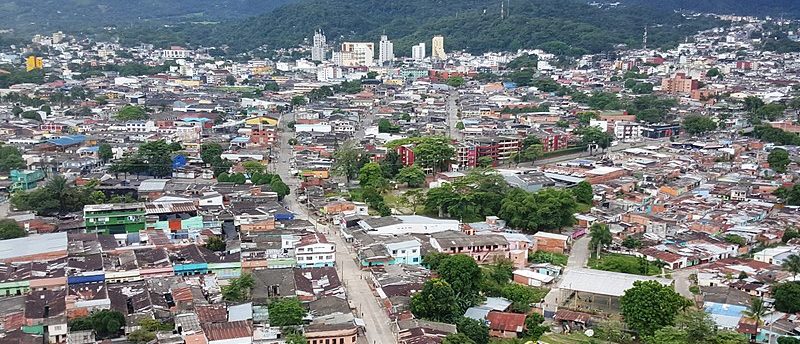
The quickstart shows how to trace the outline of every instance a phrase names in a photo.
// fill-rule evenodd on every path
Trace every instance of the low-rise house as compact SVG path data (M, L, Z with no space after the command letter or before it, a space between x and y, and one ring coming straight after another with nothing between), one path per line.
M491 311L487 316L487 321L489 328L489 335L493 337L506 338L517 338L523 335L525 331L525 321L526 315L524 314L495 311Z

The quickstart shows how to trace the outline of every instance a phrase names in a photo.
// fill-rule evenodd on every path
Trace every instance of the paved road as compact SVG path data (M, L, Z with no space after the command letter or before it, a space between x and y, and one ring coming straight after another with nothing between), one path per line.
M454 90L449 93L447 97L446 105L447 119L447 123L449 128L448 135L450 138L459 140L459 141L463 139L461 131L457 129L456 125L460 120L458 117L458 112L459 108L457 103L459 96L458 91Z
M350 253L350 247L341 237L338 230L333 229L327 225L318 223L309 213L307 208L299 203L295 192L300 183L298 179L289 174L290 168L291 148L288 144L288 139L293 137L293 133L282 125L284 129L280 142L277 161L274 165L275 170L293 191L284 199L284 203L290 211L296 214L298 218L306 219L314 224L317 231L324 233L336 246L336 267L341 280L347 291L348 298L357 309L357 316L363 319L365 323L367 343L382 344L396 343L396 338L391 321L368 285L368 274L360 270L354 261L354 255ZM292 119L290 115L282 118L282 123L286 123ZM360 132L363 138L363 126Z
M689 276L698 272L698 270L694 269L683 269L681 270L675 271L671 274L674 280L674 287L676 292L689 299L694 300L694 295L689 289L692 284L690 280L689 281Z

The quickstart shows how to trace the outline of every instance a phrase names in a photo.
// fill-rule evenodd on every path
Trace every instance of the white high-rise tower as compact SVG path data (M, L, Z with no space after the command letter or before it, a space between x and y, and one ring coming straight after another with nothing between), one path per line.
M412 59L419 61L424 59L426 55L426 47L425 43L419 43L419 44L412 46Z
M380 65L382 65L393 60L394 60L393 44L386 35L382 35L379 44L379 56L378 61Z
M325 61L326 57L327 45L326 37L322 30L316 30L313 39L313 45L311 51L311 55L312 55L311 59L314 61Z
M432 48L431 57L435 59L444 60L446 59L446 54L444 48L444 36L438 35L433 37L432 42Z

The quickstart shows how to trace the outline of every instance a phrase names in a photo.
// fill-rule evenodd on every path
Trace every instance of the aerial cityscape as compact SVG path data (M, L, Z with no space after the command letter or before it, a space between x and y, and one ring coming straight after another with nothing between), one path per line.
M38 4L0 0L0 343L259 344L800 344L800 81L800 3L787 0L626 0L612 1L546 0L336 0L44 1Z

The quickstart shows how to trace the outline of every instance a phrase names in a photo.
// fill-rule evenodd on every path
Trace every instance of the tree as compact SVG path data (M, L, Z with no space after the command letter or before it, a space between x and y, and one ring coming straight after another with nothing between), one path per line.
M540 230L556 230L574 223L574 216L577 206L575 198L571 192L565 189L546 188L534 194L518 188L514 188L502 196L499 212L495 213L502 219L507 221L510 227L533 232Z
M359 165L359 161L364 152L360 149L356 147L352 141L348 141L340 145L333 153L334 163L331 170L336 174L344 177L348 183L356 177L362 165Z
M464 78L460 76L451 76L453 77L449 77L446 81L446 84L452 87L457 88L463 86L465 83Z
M291 105L294 106L299 106L306 105L307 103L307 101L305 97L301 95L296 95L291 98Z
M721 75L721 73L719 69L715 67L710 69L706 72L706 77L713 78Z
M307 313L298 298L281 298L272 300L268 305L269 317L269 322L270 326L278 326L278 327L303 325L303 318Z
M758 328L763 322L763 318L770 314L771 312L767 307L762 298L758 297L753 297L748 308L741 312L743 316L753 320L756 326L756 332L758 332Z
M94 330L97 337L100 338L113 338L118 337L123 327L126 323L124 315L118 311L108 310L101 310L92 313L88 316L74 319L69 322L69 329L73 331L90 330Z
M19 225L15 220L11 219L0 219L0 240L4 240L22 237L26 236L27 232L21 227Z
M682 310L689 306L690 302L674 291L671 286L665 286L657 281L635 281L633 287L625 291L624 295L620 299L621 313L628 326L643 336L648 336L653 334L660 328L673 325L677 314Z
M793 227L788 227L784 232L781 239L782 242L785 243L795 238L800 237L800 233L797 229Z
M8 172L15 169L24 169L27 165L20 152L16 147L8 145L4 145L0 144L0 172Z
M456 129L460 130L464 130L465 128L465 126L463 122L462 121L458 121L456 124Z
M492 157L488 156L484 156L477 159L477 167L485 168L489 168L493 166L494 164L494 160Z
M539 144L535 144L524 148L519 152L512 155L512 159L518 163L525 161L529 161L533 162L542 156L543 152L543 145Z
M411 166L407 166L400 169L396 180L400 183L406 183L408 187L415 188L422 186L425 182L425 174L423 170L417 165L413 165Z
M771 151L768 156L767 160L770 167L778 173L782 173L786 172L786 168L791 161L788 153L785 149L776 148Z
M549 78L536 79L538 80L533 81L532 86L538 89L539 91L549 93L554 92L560 89L560 85L554 80Z
M258 161L254 161L250 160L252 161L246 161L242 163L242 166L248 174L252 176L253 174L258 173L263 174L265 170L265 166L260 162Z
M466 335L462 333L454 333L446 336L441 343L442 344L476 344L476 342L474 341Z
M489 344L489 328L484 322L477 320L465 317L461 317L456 321L457 329L458 333L462 333L476 344Z
M637 249L641 247L642 247L642 241L638 239L632 235L629 235L624 238L622 242L622 246L627 248L630 249Z
M384 174L379 163L371 162L364 165L359 171L359 182L362 187L371 187L379 191L385 190L388 185L388 181L384 178Z
M800 184L795 184L790 188L780 187L773 193L778 197L784 200L787 205L800 205Z
M297 331L287 331L288 328L282 330L284 337L285 344L308 344L308 341L306 337Z
M221 145L217 143L205 143L201 145L201 153L200 153L202 161L206 164L212 165L220 160L223 149Z
M792 314L800 311L800 282L783 282L774 287L773 296L775 300L774 305L775 309L779 311Z
M126 336L129 342L140 344L148 343L156 339L156 334L150 331L143 329L137 329Z
M684 119L682 124L686 132L692 134L699 135L717 129L717 124L710 118L705 116L697 115L687 115Z
M271 190L272 191L277 193L279 200L283 200L285 196L289 195L291 191L288 185L283 182L280 178L273 178L269 185Z
M399 155L395 150L390 150L380 162L380 166L384 174L384 178L391 179L395 178L403 167L403 164Z
M455 150L448 139L440 136L436 136L432 137L423 137L413 150L416 157L416 161L424 168L429 168L434 170L434 172L438 169L443 171L444 168L455 155Z
M796 255L797 254L792 254L785 259L781 265L782 268L792 274L792 279L796 281L797 274L800 273L800 256Z
M117 120L123 121L144 120L148 118L148 116L145 110L138 106L126 105L119 109L116 116Z
M537 340L541 337L544 333L549 331L549 327L540 325L546 320L541 314L537 313L531 313L526 316L525 323L525 335L526 339Z
M378 129L379 133L396 133L400 132L400 127L397 125L391 122L387 119L383 118L379 120L378 125Z
M591 184L585 181L581 181L571 189L573 194L575 195L577 201L581 203L591 205L593 202L593 192Z
M612 235L608 229L607 225L599 223L594 223L590 228L590 237L591 235L590 246L591 248L596 251L595 255L598 259L600 257L600 253L602 248L612 243L613 239Z
M112 159L113 157L113 153L111 145L107 143L101 143L98 147L98 156L100 160L106 163Z
M777 340L777 344L800 344L800 339L793 337L789 337L785 336L783 337L779 337Z
M217 252L221 252L225 250L226 246L225 241L215 236L210 236L204 247L210 250Z
M481 270L473 258L469 256L461 254L452 255L440 263L437 270L436 270L440 278L449 283L453 290L460 306L462 312L476 301L480 290L479 285L481 278Z
M425 282L422 291L412 296L410 304L410 308L413 314L420 318L436 321L448 322L463 314L458 306L457 301L456 294L451 285L443 279L434 278Z
M250 296L250 292L255 283L252 275L245 273L238 278L231 279L228 285L222 287L221 293L225 301L233 303L245 302Z
M264 89L265 91L278 92L280 91L280 89L279 85L275 82L268 82L264 84Z

